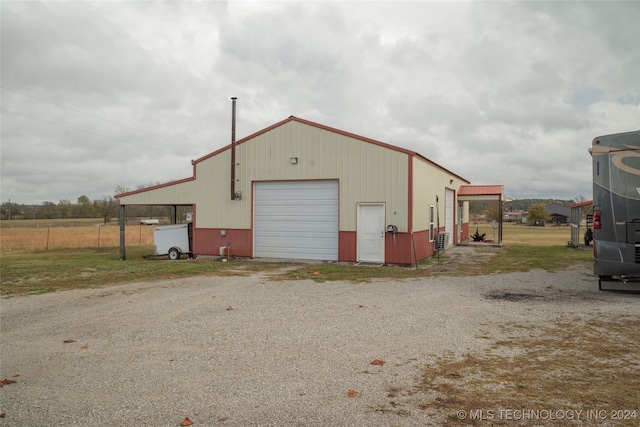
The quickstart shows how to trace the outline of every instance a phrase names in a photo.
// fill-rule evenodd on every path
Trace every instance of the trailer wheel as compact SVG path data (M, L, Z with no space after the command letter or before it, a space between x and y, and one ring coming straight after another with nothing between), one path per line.
M180 251L176 248L171 248L168 253L168 258L171 260L178 260L180 257Z

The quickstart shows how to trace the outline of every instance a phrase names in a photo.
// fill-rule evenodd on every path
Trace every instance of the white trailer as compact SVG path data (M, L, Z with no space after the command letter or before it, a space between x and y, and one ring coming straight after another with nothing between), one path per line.
M170 260L178 260L182 254L187 254L192 257L192 223L186 224L177 224L154 227L154 235L155 255L167 255Z

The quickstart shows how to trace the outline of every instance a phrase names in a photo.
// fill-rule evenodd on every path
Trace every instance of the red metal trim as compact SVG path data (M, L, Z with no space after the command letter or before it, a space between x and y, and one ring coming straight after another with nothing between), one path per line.
M195 166L194 168L194 176L191 177L156 185L120 194L113 196L117 199L128 196L158 189L172 186L195 180Z
M382 147L408 155L410 160L413 156L426 162L432 166L453 176L468 184L471 182L430 160L416 152L352 133L313 122L295 117L290 115L290 117L252 134L235 142L235 147L290 122L296 122L321 129ZM119 198L152 190L178 184L196 179L197 164L211 158L232 148L232 143L204 156L192 161L193 167L193 176L188 178L183 179L121 194L114 197Z
M411 232L413 231L413 171L413 159L410 155L408 158L408 177L407 175L408 183L408 208L407 219L408 231Z
M414 156L447 173L469 184L469 181L454 173L414 151L409 150L386 143L342 130L303 119L291 115L290 117L254 133L236 142L236 146L246 142L290 122L296 122L335 133L358 140L376 145L411 156ZM231 144L204 156L194 161L196 163L203 161L231 148Z
M356 262L357 256L357 231L339 231L338 254L338 258L340 262Z
M574 204L567 206L570 208L575 208L587 206L591 206L593 204L593 200L588 200L590 201L586 201Z

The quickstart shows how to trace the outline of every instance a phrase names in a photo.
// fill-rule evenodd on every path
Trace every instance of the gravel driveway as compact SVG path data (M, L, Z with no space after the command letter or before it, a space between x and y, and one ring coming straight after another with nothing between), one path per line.
M1 377L16 382L0 387L0 426L178 426L187 417L197 426L225 425L230 426L388 426L441 425L445 416L417 407L424 396L414 390L422 366L440 357L480 352L490 344L479 336L489 331L497 337L504 322L547 323L560 316L638 315L640 299L637 295L598 292L596 279L585 268L557 272L535 272L474 277L427 277L419 280L383 281L361 284L302 281L270 281L267 275L257 274L246 277L198 277L6 299L1 300ZM402 411L387 412L391 391L402 400ZM507 296L518 295L531 301L512 301ZM384 361L384 365L370 365L376 359Z

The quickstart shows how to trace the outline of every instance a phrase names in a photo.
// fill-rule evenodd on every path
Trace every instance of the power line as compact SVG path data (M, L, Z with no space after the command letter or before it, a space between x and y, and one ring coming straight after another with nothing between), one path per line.
M118 138L108 136L104 135L94 132L50 121L31 116L26 114L20 113L2 108L0 108L0 112L1 111L38 121L70 129L100 137L129 144L134 145L141 147L171 154L176 156L176 154L169 151L146 145Z
M183 145L187 145L198 148L202 150L207 150L203 147L179 141L174 140L165 136L134 127L108 119L89 113L82 111L78 109L47 100L43 98L33 95L2 85L0 85L1 88L25 96L62 108L90 117L98 119L113 124L130 129L169 141Z

